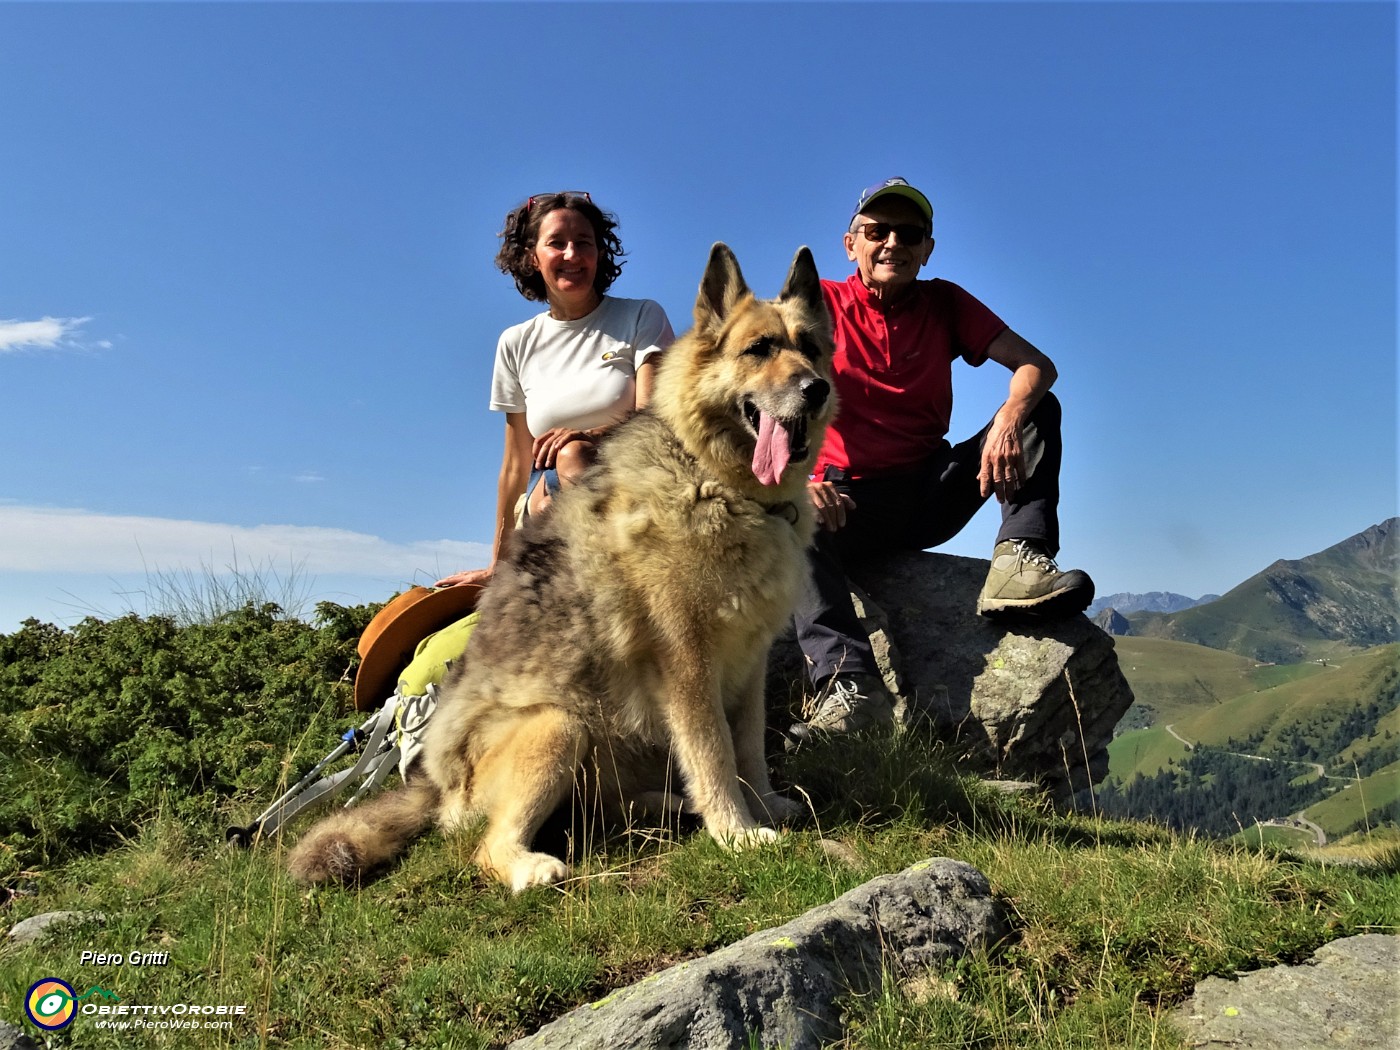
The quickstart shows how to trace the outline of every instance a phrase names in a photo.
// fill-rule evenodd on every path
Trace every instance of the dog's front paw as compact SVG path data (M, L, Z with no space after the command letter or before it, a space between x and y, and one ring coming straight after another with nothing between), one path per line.
M526 853L511 865L510 884L514 893L519 893L535 886L550 885L560 882L568 876L568 867L557 858L545 853Z
M779 832L769 827L758 827L748 828L737 827L728 829L711 831L712 836L721 846L733 852L740 852L774 842L780 837Z

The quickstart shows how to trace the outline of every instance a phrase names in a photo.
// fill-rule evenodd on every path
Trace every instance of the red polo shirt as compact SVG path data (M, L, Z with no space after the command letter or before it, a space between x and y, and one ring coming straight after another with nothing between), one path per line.
M916 281L912 289L887 309L863 284L856 273L842 282L822 280L822 289L833 322L835 343L834 376L840 405L813 470L818 478L828 465L843 469L850 477L876 476L912 468L938 446L948 432L953 402L951 363L959 356L975 367L985 361L990 343L1008 327L991 310L956 284L940 279Z

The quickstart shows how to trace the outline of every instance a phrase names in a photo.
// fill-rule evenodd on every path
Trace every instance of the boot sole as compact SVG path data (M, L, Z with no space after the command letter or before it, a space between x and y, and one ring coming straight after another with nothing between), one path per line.
M1068 618L1084 612L1093 600L1093 588L1072 588L1050 594L1037 599L1009 600L987 602L979 598L977 604L977 615L990 620L1047 620Z

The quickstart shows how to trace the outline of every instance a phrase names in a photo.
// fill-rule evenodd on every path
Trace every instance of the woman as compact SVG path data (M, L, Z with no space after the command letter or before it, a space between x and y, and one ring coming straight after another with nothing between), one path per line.
M534 196L507 214L496 263L527 300L546 302L547 310L503 332L497 347L490 408L506 415L504 456L499 477L492 568L505 551L514 525L530 515L540 513L560 487L576 480L591 462L599 437L648 402L658 355L675 337L663 309L653 301L616 298L605 294L620 272L622 251L614 217L603 212L585 192L567 191ZM438 585L481 581L491 569L455 574Z

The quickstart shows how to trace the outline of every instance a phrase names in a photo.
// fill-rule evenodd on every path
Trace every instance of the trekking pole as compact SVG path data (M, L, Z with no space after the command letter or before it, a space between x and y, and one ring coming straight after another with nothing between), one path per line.
M387 727L393 724L393 710L397 704L397 697L393 697L360 727L348 730L342 735L340 744L247 826L233 826L226 829L226 843L248 849L258 835L271 833L282 823L326 794L339 788L343 781L363 769L378 751L382 750ZM373 746L373 751L367 752L354 766L316 782L323 770L350 752L362 749L368 739Z

